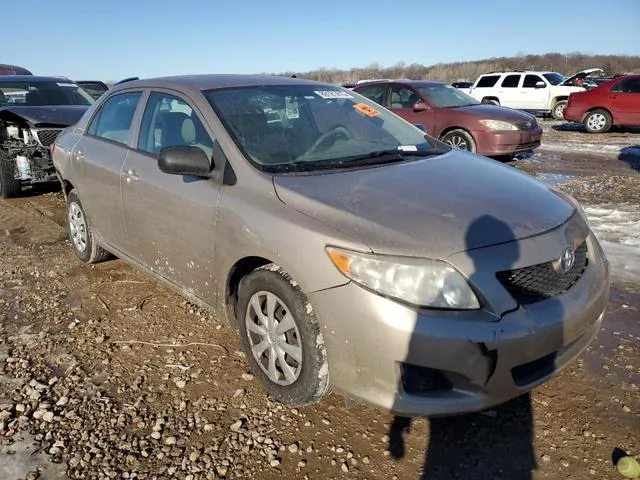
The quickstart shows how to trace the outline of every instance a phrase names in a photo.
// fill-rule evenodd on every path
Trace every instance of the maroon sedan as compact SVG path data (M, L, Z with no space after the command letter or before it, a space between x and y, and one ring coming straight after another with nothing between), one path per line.
M391 81L369 82L353 89L355 91L384 106L411 123L424 126L429 134L455 147L488 156L508 155L537 148L541 144L542 129L533 115L514 109L481 103L453 86L438 82L426 81L399 80Z
M609 130L612 125L619 126L640 126L640 75L626 75L615 78L588 91L572 93L569 97L568 103L564 111L564 118L570 122L583 123L587 131L593 133L603 133Z

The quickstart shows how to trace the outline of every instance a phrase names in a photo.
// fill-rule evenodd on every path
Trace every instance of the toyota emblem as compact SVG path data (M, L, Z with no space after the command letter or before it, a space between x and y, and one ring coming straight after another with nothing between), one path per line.
M567 273L573 267L575 260L575 253L572 248L568 247L563 252L559 260L559 266L561 273Z

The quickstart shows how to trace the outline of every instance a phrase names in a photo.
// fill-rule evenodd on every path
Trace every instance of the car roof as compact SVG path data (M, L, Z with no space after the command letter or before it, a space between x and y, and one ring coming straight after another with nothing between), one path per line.
M171 88L187 88L201 90L217 89L221 88L254 86L273 85L287 85L306 84L329 85L323 82L290 77L286 76L262 75L236 74L205 74L201 75L193 75L171 76L142 79L129 81L116 86L115 89L146 88L160 87Z
M410 85L417 86L430 86L443 85L444 83L442 82L426 80L399 79L398 79L394 80L377 80L364 83L357 85L357 89L367 86L382 84L394 83Z
M66 78L56 77L37 76L31 75L0 75L0 82L4 83L25 82L33 83L44 82L58 82L75 83L75 82Z
M556 72L549 71L543 70L507 70L503 71L494 71L483 74L481 76L489 75L504 74L539 74L554 73L558 73Z

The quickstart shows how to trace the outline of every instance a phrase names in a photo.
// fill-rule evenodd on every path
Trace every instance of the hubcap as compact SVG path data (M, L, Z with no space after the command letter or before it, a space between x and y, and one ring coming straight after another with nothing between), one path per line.
M81 253L85 251L87 247L87 224L81 207L77 203L73 202L69 204L68 213L68 219L71 238L77 251Z
M593 130L600 130L604 128L606 124L606 119L604 115L599 113L597 113L590 116L587 121L587 125Z
M561 117L563 116L563 112L566 106L565 104L560 104L555 107L555 111L556 117Z
M455 135L447 137L445 143L446 143L456 148L464 150L469 150L469 147L467 142L463 137L456 135Z
M302 367L302 349L300 341L300 334L294 318L287 306L279 297L270 292L261 291L254 294L250 299L245 318L245 323L252 354L262 370L273 383L285 386L293 384L299 377Z

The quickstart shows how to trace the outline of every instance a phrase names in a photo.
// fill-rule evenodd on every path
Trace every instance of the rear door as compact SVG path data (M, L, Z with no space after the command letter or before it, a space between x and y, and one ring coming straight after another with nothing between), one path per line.
M201 148L211 160L214 155L214 136L206 127L202 115L189 99L173 91L158 90L150 93L141 121L137 141L137 149L128 155L122 173L123 208L126 226L131 242L129 248L134 258L154 272L209 302L214 303L214 253L215 223L220 185L218 180L167 174L160 171L157 165L157 157L163 147L194 146ZM223 168L222 164L215 168Z
M521 92L521 74L508 74L503 77L499 85L498 91L500 103L503 106L515 108L523 108L522 106L523 96Z
M624 79L612 87L609 92L609 103L613 113L616 123L624 125L640 125L640 76Z
M93 226L107 243L119 249L127 241L122 211L120 181L121 171L130 147L133 120L140 102L142 91L127 91L110 96L102 105L90 121L85 132L71 153L71 157L80 174L81 180L77 186L81 201Z

